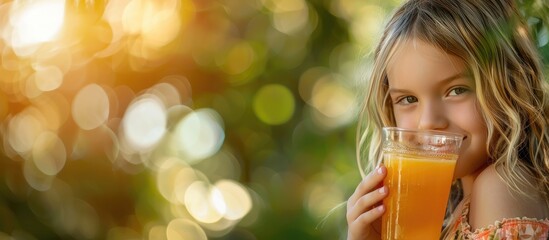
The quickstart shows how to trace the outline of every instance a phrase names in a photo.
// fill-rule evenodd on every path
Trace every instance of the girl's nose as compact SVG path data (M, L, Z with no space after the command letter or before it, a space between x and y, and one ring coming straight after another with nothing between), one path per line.
M423 106L419 120L418 128L424 130L443 130L448 128L449 122L445 112L443 108L437 104L427 104Z

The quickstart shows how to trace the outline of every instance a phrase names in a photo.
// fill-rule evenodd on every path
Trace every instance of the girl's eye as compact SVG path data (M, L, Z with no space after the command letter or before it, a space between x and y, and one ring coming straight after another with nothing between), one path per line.
M412 96L406 96L401 98L395 103L399 104L406 105L414 103L418 101L418 99L416 97Z
M448 96L449 95L450 96L454 96L462 94L468 91L468 89L463 87L457 87L453 89L449 92Z

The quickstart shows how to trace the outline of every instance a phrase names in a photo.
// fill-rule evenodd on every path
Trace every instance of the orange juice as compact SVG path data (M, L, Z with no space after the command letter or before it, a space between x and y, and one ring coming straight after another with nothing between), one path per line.
M458 155L450 154L442 156L438 159L434 159L431 157L423 157L410 154L402 154L387 152L384 155L384 163L387 168L387 176L384 181L384 185L389 187L389 196L384 199L383 203L386 207L386 211L382 217L382 239L429 240L437 240L440 236L455 166Z

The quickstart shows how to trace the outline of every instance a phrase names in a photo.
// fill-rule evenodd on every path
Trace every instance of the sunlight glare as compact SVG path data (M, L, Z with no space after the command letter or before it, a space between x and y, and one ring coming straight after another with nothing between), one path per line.
M62 28L65 11L65 0L42 0L40 1L16 1L12 9L11 24L14 29L12 43L15 46L20 46L22 47L54 40Z
M181 19L179 13L181 4L174 0L169 0L159 3L158 1L142 0L129 2L125 7L122 14L122 23L123 29L127 34L136 35L141 35L145 47L156 48L162 47L173 41L181 29L181 25L185 22L184 19Z

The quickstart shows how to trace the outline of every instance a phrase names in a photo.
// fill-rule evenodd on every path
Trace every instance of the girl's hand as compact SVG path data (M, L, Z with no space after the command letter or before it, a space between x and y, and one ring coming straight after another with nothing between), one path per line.
M388 195L388 188L382 185L382 181L386 175L386 169L384 166L380 166L365 177L357 187L355 191L348 200L347 205L347 211L346 215L348 226L348 240L361 240L380 239L380 233L375 230L372 225L375 221L379 225L380 218L385 211L385 207L379 202Z

